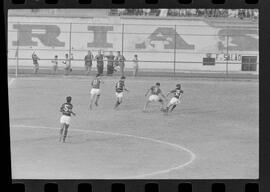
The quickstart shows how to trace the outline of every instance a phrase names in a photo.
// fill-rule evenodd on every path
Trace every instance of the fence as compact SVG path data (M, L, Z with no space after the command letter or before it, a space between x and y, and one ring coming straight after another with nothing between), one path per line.
M76 70L83 70L84 64L84 57L90 49L95 56L100 49L106 55L111 51L115 52L120 50L126 59L126 70L129 71L133 69L133 58L136 53L138 55L140 72L166 72L170 75L175 75L180 72L216 72L223 73L227 75L233 73L253 73L258 74L259 49L258 46L258 29L256 24L243 23L237 24L233 24L227 23L225 27L219 22L212 20L205 21L199 20L192 21L185 20L181 21L167 20L162 21L149 19L142 22L138 20L133 20L126 23L119 21L112 23L98 22L98 20L94 22L65 22L61 21L47 22L42 21L20 22L8 21L8 62L9 72L18 74L33 66L31 56L34 50L40 59L39 62L41 69L51 69L54 55L58 55L60 62L65 59L65 54L73 54L72 67ZM60 68L65 66L60 64Z

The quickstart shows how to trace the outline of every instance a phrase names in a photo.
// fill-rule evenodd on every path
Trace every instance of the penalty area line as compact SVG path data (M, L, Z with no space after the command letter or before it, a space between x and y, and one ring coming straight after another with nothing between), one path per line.
M156 143L164 144L165 145L170 146L178 150L184 151L188 153L190 157L190 159L186 162L182 164L166 169L161 170L149 173L141 174L139 175L126 177L126 178L131 179L137 179L151 176L156 175L168 173L172 171L177 170L189 165L190 164L196 159L196 155L190 150L182 146L172 143L160 140L147 137L137 136L128 134L111 132L103 131L92 130L76 129L70 129L70 131L79 132L94 133L111 135L118 136L127 137L144 140L150 141ZM18 125L10 125L10 127L21 128L30 128L35 129L33 128L42 129L48 129L55 130L60 129L55 127L40 126L36 126Z

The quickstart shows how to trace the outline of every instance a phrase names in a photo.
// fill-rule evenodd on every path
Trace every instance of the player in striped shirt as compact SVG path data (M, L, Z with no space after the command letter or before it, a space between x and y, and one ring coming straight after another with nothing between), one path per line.
M125 91L129 92L130 91L126 89L125 86L125 78L123 75L120 80L117 82L115 87L116 91L116 95L117 101L116 101L114 109L115 109L122 103L123 97L123 92Z
M62 104L61 108L60 109L60 113L61 111L62 115L60 119L61 128L60 129L60 134L59 141L65 142L67 136L69 125L70 125L71 115L77 115L71 110L73 109L73 105L71 103L72 98L73 97L70 96L66 97L66 103Z
M164 112L168 112L170 109L170 112L172 112L178 103L179 104L180 104L180 100L184 92L181 88L181 84L177 84L175 89L171 90L173 91L168 92L167 96L171 95L169 94L174 94L174 95L171 99L169 103L167 104L166 111Z
M103 83L104 83L101 78L100 75L101 74L97 74L95 78L93 79L91 83L92 87L92 88L90 92L91 95L90 100L90 107L89 107L91 111L93 102L95 99L95 105L98 106L98 102L100 97L100 84Z
M33 52L32 57L34 68L34 72L36 75L39 69L39 65L38 60L40 60L40 59L35 52Z
M151 93L148 99L145 104L143 111L147 111L146 110L148 106L151 102L160 102L161 106L161 110L164 110L164 101L163 99L167 100L166 99L166 98L164 94L163 94L161 89L160 88L160 84L158 81L155 85L150 87L147 91L145 95L145 97L147 96L149 92Z

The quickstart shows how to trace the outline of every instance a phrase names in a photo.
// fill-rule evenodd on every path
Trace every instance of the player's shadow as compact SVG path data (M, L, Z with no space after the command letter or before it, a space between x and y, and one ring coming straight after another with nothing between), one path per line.
M198 108L178 108L180 109L176 109L171 113L169 113L170 115L175 114L173 115L186 114L192 114L190 115L194 114L196 115L197 114L211 114L220 112L220 110L205 110Z
M99 137L101 136L97 137L91 136L91 134L87 134L90 136L80 136L76 135L72 136L69 137L67 142L73 144L77 144L92 143L92 142L96 143L100 142L99 143L105 142L103 143L108 143L108 141L118 141L119 139L119 137L113 136L109 136Z

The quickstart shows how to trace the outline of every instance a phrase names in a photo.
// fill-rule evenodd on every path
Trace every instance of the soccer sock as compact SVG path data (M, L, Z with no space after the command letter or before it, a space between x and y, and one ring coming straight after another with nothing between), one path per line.
M120 105L120 101L119 103L118 99L115 105L115 108L119 106Z
M98 95L96 96L96 100L95 103L97 107L98 105L98 101L100 97L100 95Z
M177 105L173 105L170 111L172 112L176 106Z
M63 133L64 128L63 127L62 125L61 127L59 137L59 141L61 141Z
M64 143L67 136L68 129L68 125L66 125L64 131L63 141Z

